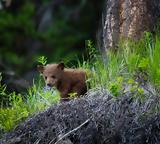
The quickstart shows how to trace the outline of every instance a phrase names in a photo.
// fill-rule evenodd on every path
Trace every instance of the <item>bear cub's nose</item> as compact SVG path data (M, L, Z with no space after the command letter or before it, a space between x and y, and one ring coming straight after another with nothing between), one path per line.
M52 87L52 84L48 83L47 85L48 87Z

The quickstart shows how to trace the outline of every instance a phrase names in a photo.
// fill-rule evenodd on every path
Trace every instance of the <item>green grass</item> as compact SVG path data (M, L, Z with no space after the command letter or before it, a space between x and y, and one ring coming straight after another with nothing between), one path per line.
M102 59L100 55L94 47L92 42L88 41L87 45L88 51L88 60L81 63L78 60L78 67L85 69L87 69L88 77L87 82L90 86L90 88L96 88L98 87L108 89L112 95L116 97L124 93L129 92L133 93L133 96L139 96L143 99L144 94L144 90L141 86L142 83L148 83L158 90L160 89L160 38L157 36L153 36L149 33L146 33L144 37L140 40L136 42L129 40L120 40L119 47L118 51L114 52L110 50L106 53L106 58ZM0 85L0 93L1 99L5 101L7 96L9 97L9 102L7 107L1 104L0 113L0 131L3 133L12 129L19 123L24 120L28 117L38 112L42 111L46 109L55 103L59 101L59 93L53 89L51 90L44 90L40 80L38 84L34 84L32 88L29 89L27 94L25 95L13 93L9 94L6 93L5 86ZM42 64L46 64L46 58L42 56L38 61ZM129 88L125 89L126 86L129 86Z
M116 97L123 89L123 93L125 91L124 89L126 85L131 85L131 90L138 91L141 95L143 90L144 89L140 86L143 82L143 84L148 83L155 87L156 89L160 89L160 37L156 36L152 36L151 34L146 32L143 38L140 40L136 42L128 39L129 40L121 40L119 44L119 48L118 51L114 52L112 50L108 50L106 54L106 59L102 59L100 55L96 54L96 56L92 52L90 56L91 57L92 57L91 63L90 61L84 61L80 66L80 67L91 70L92 74L89 80L91 88L100 87L106 88L112 92ZM95 47L89 42L88 45L88 49L93 48Z
M19 123L24 120L28 117L34 114L42 111L48 108L55 103L57 103L59 100L59 94L55 89L49 90L45 90L42 86L34 84L28 91L29 92L25 95L17 94L14 92L10 94L9 95L9 100L8 105L10 106L5 107L1 101L0 114L0 134L8 131L12 129ZM7 96L5 89L2 89L0 92L0 96ZM4 88L4 86L0 85L1 88Z

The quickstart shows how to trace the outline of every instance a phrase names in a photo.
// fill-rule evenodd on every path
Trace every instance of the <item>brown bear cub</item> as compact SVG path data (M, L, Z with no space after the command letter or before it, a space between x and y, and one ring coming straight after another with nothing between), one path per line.
M85 94L87 90L86 81L86 73L84 70L76 69L72 69L64 68L64 63L61 63L57 64L48 64L45 66L39 65L37 66L39 73L40 71L43 75L46 85L50 87L56 87L59 91L61 95L61 101L66 101L70 99L70 93L77 93L75 94L79 97L81 95Z

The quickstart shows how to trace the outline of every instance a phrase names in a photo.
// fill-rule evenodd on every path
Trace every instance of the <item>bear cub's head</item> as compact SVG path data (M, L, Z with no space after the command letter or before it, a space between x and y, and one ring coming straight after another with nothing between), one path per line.
M46 66L40 65L37 66L38 71L43 74L44 79L47 86L51 87L56 86L54 87L58 87L59 84L62 78L64 70L64 63L60 63L58 64L47 64Z

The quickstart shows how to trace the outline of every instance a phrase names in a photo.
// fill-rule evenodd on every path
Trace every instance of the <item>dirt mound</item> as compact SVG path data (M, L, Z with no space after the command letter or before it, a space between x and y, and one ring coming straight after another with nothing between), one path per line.
M94 91L90 91L85 97L68 102L55 105L44 112L36 115L26 121L18 126L15 130L5 135L1 142L3 144L55 144L53 143L60 144L138 144L152 143L156 144L160 143L160 113L156 113L155 111L160 110L160 97L156 96L146 96L142 99L136 98L131 97L130 94L126 94L117 98L112 97L107 91L101 90Z

